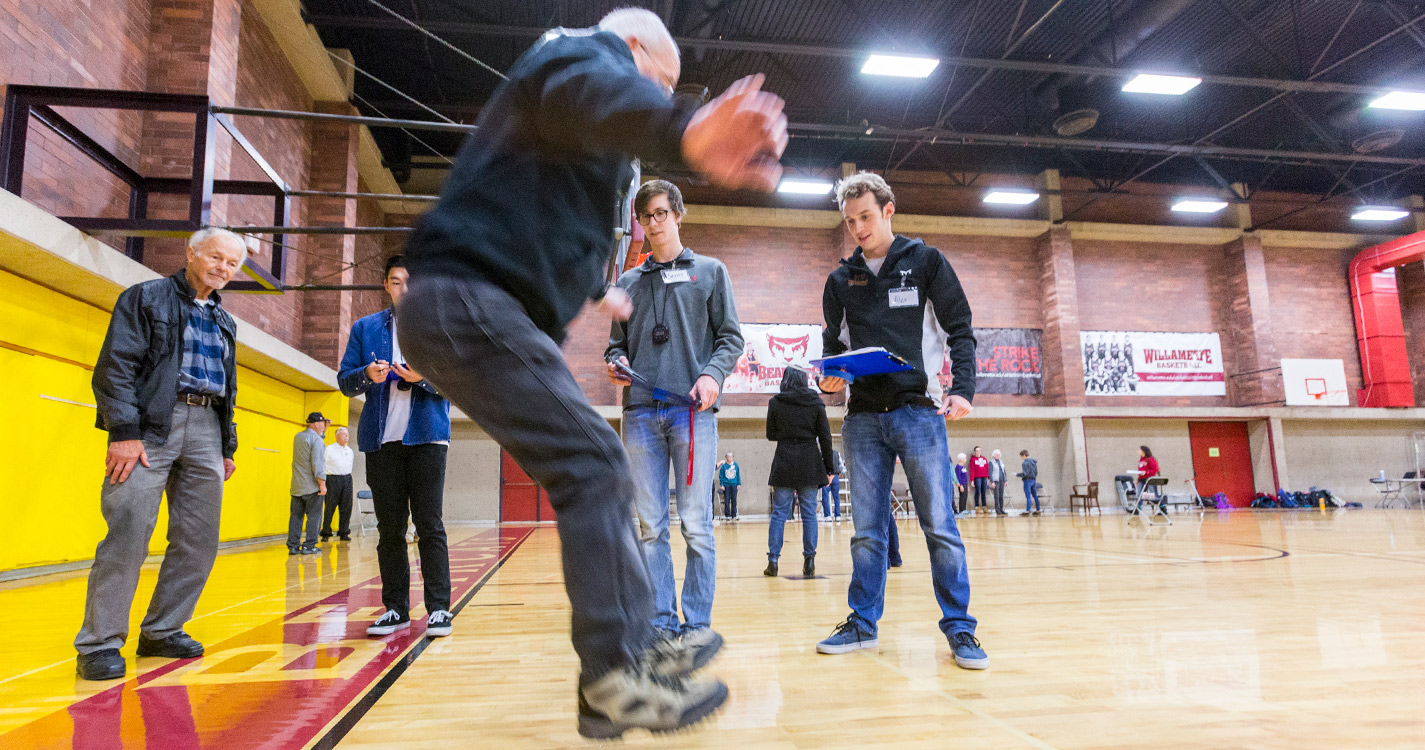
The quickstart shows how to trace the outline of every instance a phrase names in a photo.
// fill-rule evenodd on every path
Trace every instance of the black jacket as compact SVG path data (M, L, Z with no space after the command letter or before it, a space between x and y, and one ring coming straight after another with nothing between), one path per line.
M506 290L522 303L534 323L558 342L587 299L601 298L606 285L605 267L615 245L614 228L621 225L618 203L632 181L631 157L637 156L663 163L680 163L682 136L693 110L676 106L666 91L640 75L626 43L613 33L554 30L518 59L479 115L479 129L465 141L436 206L422 217L406 250L406 261L413 278L425 274L453 276L476 275Z
M937 405L942 394L938 377L948 345L954 383L949 393L972 401L975 393L974 346L970 307L956 275L944 255L920 241L897 234L878 274L872 274L859 248L828 277L823 294L824 331L823 352L827 357L851 350L879 346L911 362L915 370L859 378L851 386L847 413L891 411L907 404ZM891 291L915 288L914 303L891 308ZM911 295L902 293L896 301L903 302Z
M109 431L109 442L141 439L160 444L166 442L170 430L184 350L184 332L195 293L182 271L170 277L137 284L120 293L93 373L92 384L97 406L96 427ZM238 447L233 417L236 387L235 357L236 347L236 323L221 306L220 296L213 292L215 316L226 343L224 356L225 394L218 408L224 458L233 458Z
M825 407L820 398L808 388L806 377L802 375L799 388L785 388L769 402L766 423L766 438L778 442L768 482L769 486L797 489L814 486L821 487L828 484L827 477L836 473L833 457L831 433Z

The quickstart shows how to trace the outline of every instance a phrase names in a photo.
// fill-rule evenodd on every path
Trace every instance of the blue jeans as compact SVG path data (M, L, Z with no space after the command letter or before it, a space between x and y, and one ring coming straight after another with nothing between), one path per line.
M952 513L952 467L949 459L944 418L931 407L905 406L887 413L858 413L846 416L841 432L852 483L851 496L855 533L851 542L853 573L847 599L854 615L873 633L883 612L888 559L887 538L891 518L890 493L896 458L900 457L930 555L932 584L943 615L938 624L943 633L974 632L977 621L968 614L970 588L964 550Z
M1030 512L1032 503L1032 510L1039 510L1039 499L1037 495L1037 479L1023 479L1023 488L1026 501L1026 512Z
M783 544L784 525L791 517L794 497L798 502L801 515L804 557L811 557L815 555L818 541L818 525L816 515L817 495L818 489L815 485L796 489L779 487L773 488L772 505L768 541L768 557L771 562L778 561Z
M652 624L669 632L709 627L715 588L716 558L711 505L702 499L710 496L717 453L718 434L714 411L696 412L693 483L687 485L689 424L689 413L687 407L651 406L627 409L623 413L622 431L635 485L635 505L641 542L653 582L655 611ZM686 563L682 594L682 617L680 621L669 535L669 478L670 464L682 535L686 544Z
M834 516L839 519L840 499L840 479L838 475L833 475L831 483L820 490L820 501L823 517L829 517Z

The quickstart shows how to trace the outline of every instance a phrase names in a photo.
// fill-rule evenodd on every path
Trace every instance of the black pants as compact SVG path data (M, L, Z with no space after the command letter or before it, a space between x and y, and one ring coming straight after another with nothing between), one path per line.
M418 546L424 590L424 602L428 613L449 609L451 589L446 533L443 524L443 491L447 446L436 444L407 446L397 441L383 444L379 451L366 453L366 479L371 489L378 528L378 560L382 582L382 602L385 607L404 615L409 613L410 572L406 536L408 520L413 520L419 537Z
M959 512L964 513L967 509L967 504L968 486L963 484L958 486L958 490Z
M996 513L1004 513L1003 507L1006 482L1002 477L999 481L991 483L994 499Z
M651 642L654 608L650 575L635 529L633 507L634 488L628 458L617 432L590 406L555 341L534 324L520 302L499 287L479 279L416 276L401 304L398 322L402 349L410 364L501 445L535 481L545 489L556 512L565 586L572 608L572 641L586 677L592 677L633 662Z
M899 535L896 520L892 513L887 538L887 557L889 565L896 568L902 564L902 559L899 548Z
M736 518L738 514L737 505L738 485L723 485L724 505L724 516L728 518Z
M343 538L349 537L353 502L353 493L352 475L328 475L326 480L327 484L327 493L325 497L324 518L320 536L326 538L332 536L332 522L334 514L339 510L337 534Z

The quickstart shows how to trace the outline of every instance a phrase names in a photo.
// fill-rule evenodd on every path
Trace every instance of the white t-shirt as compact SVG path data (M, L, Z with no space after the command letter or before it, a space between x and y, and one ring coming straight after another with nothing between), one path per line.
M397 380L388 383L388 402L385 425L381 444L403 441L408 427L412 408L412 397L414 386L410 389L403 390L398 387L402 381ZM396 331L396 320L393 314L391 323L392 353L391 362L406 366ZM441 445L449 445L449 440L432 441Z
M873 274L878 275L882 267L887 256L884 255L880 257L873 259L863 257L866 264Z

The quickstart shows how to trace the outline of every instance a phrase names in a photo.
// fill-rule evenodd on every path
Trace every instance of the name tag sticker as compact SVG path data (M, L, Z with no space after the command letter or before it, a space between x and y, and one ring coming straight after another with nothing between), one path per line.
M894 289L889 291L889 304L890 308L895 308L914 307L918 306L918 289L914 287Z
M661 271L662 280L665 284L669 284L683 282L688 282L690 279L687 269L669 269Z

